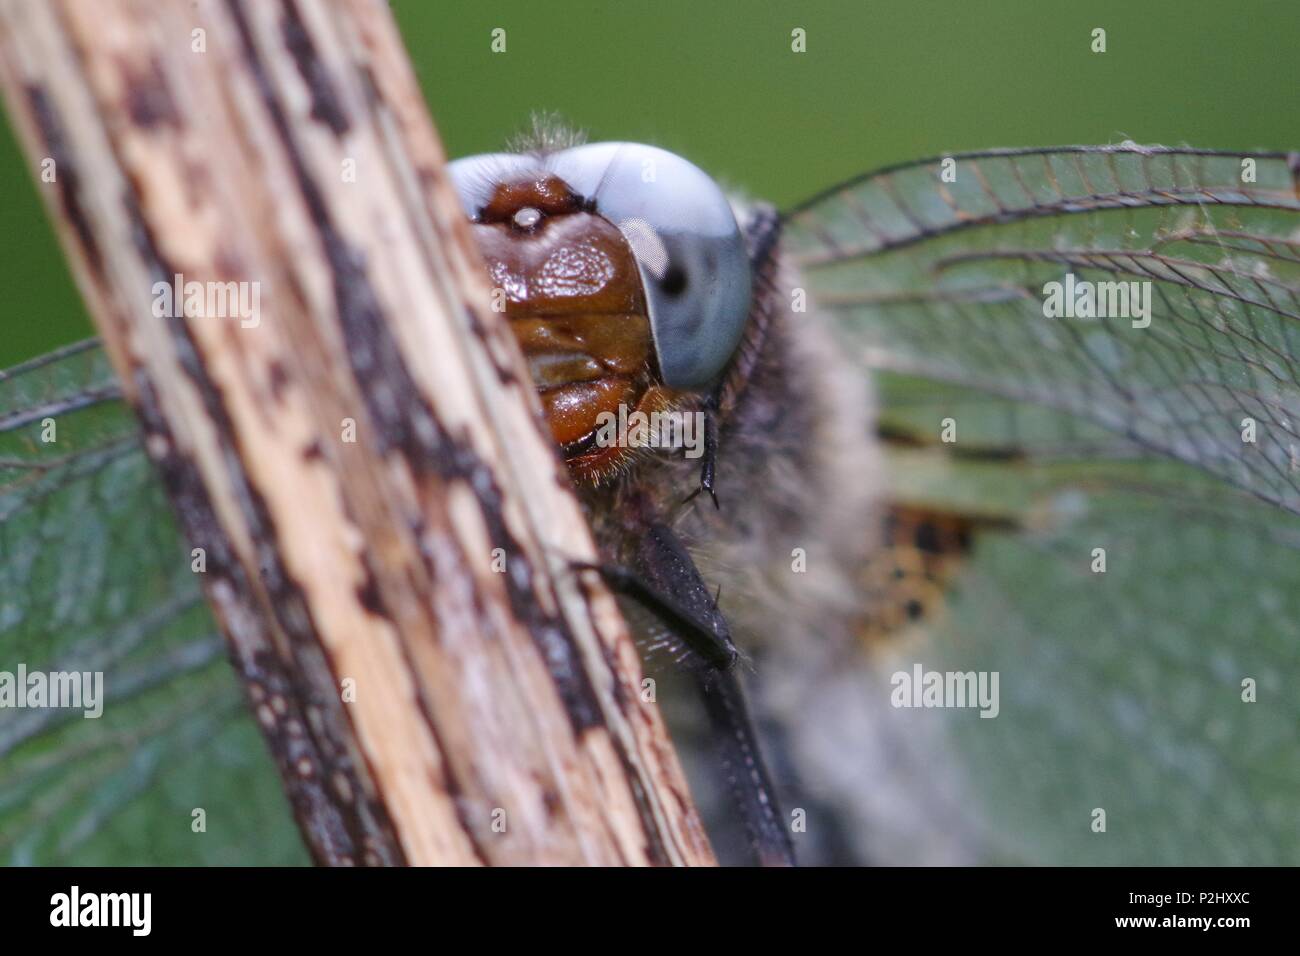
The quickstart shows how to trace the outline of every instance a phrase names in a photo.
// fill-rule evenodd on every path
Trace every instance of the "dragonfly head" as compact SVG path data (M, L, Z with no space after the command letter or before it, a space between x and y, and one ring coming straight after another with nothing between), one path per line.
M710 389L725 369L743 332L751 297L749 262L738 226L725 195L707 175L683 159L658 148L626 143L589 144L550 153L488 154L455 161L449 168L488 268L490 280L528 362L548 422L576 481L589 484L618 472L636 453L624 443L603 441L610 431L601 427L623 415L672 410Z

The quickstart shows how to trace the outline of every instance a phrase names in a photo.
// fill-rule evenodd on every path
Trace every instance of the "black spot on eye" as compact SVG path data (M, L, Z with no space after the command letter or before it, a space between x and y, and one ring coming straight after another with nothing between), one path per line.
M685 271L679 266L671 265L660 281L660 288L669 296L676 297L682 294L687 286L687 279Z

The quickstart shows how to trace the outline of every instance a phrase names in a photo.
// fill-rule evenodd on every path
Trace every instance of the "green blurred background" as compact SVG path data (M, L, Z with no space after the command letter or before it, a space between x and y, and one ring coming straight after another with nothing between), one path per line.
M659 0L621 3L569 0L395 0L396 11L428 100L451 156L496 149L537 110L557 111L595 138L652 142L685 155L731 186L785 205L839 180L885 163L980 147L1131 140L1228 148L1300 148L1300 3L1295 0L1094 0L1085 5L1061 0L1000 0L990 3L826 2ZM0 233L0 368L89 334L90 326L44 216L33 181L7 127L0 126L0 181L5 182ZM1107 30L1107 53L1089 52L1094 27ZM790 52L793 27L807 30L807 53ZM491 53L490 31L507 30L507 52Z

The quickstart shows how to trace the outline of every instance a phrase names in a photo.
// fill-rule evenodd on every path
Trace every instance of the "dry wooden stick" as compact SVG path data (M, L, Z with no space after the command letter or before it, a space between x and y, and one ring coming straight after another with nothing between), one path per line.
M6 100L79 281L188 537L205 563L204 582L315 858L323 863L504 864L707 864L714 860L656 708L640 701L640 663L615 604L594 576L575 577L567 562L594 559L594 545L539 413L525 367L502 317L492 312L486 277L443 169L444 158L386 4L377 0L201 0L197 4L129 0L0 1L0 67Z

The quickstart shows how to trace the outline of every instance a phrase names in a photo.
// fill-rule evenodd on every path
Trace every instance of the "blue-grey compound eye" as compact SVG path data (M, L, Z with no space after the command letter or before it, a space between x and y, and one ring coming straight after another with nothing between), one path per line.
M750 307L751 279L748 255L730 203L715 182L698 167L673 153L648 145L628 143L600 143L576 147L548 156L547 166L579 194L595 201L597 212L616 225L629 241L637 260L644 288L657 357L665 384L675 389L702 390L714 383L728 363L743 333Z
M467 215L474 219L490 198L495 183L547 173L557 176L579 195L594 202L596 211L620 229L634 252L645 292L656 354L665 385L675 389L702 390L716 382L742 337L751 301L750 265L743 239L728 200L713 180L695 165L670 152L652 146L630 143L600 143L580 146L541 156L499 153L471 157L454 162L448 167Z
M534 157L524 154L500 153L471 155L448 163L447 169L467 217L476 221L482 208L491 200L495 187L500 183L513 181L545 170L543 164Z

